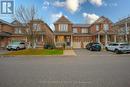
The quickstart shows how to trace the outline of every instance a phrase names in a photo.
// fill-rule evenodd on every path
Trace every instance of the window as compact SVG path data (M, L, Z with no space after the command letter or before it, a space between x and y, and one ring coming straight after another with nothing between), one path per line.
M21 33L21 28L15 28L15 34L21 34L22 32Z
M118 46L120 44L114 44L111 46Z
M77 28L73 28L73 33L78 33Z
M104 24L104 29L105 31L109 30L109 28L108 24Z
M33 28L37 31L41 31L40 26L39 24L33 24Z
M59 27L59 31L66 32L68 31L68 25L66 24L60 24Z
M99 31L99 25L96 25L96 30Z
M110 46L118 46L118 44L114 43L110 44L108 45Z
M80 32L84 33L88 33L88 29L86 28L82 28L82 31Z

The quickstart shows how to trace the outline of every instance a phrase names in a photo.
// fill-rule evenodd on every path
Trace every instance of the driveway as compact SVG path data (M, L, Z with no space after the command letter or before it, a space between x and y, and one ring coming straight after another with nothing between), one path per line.
M79 50L74 50L77 54L77 56L72 56L56 57L20 57L18 58L14 57L0 58L0 87L130 87L130 55L116 55L110 52L104 52L106 51L100 52L92 52L82 49Z

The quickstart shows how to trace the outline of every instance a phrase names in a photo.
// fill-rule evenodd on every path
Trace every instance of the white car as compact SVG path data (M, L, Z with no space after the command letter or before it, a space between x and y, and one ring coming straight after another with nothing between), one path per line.
M106 45L105 49L108 51L112 51L116 53L116 54L121 53L126 53L130 52L130 45L127 43L111 43L107 45Z
M8 51L15 50L19 50L27 48L26 47L24 42L14 42L10 43L9 46L8 44L6 48Z

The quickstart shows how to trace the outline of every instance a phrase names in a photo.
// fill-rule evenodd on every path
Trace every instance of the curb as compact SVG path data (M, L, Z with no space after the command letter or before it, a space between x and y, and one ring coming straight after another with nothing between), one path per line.
M9 57L65 57L76 56L78 55L9 55L11 56L5 55L0 55L0 58Z

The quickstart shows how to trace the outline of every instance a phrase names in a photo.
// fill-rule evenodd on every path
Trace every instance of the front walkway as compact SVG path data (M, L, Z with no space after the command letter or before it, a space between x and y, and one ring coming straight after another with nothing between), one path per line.
M77 56L74 50L64 50L64 55L67 56Z

